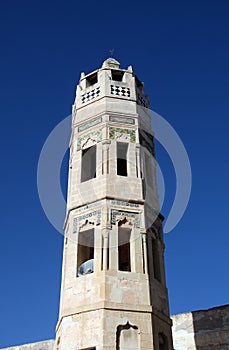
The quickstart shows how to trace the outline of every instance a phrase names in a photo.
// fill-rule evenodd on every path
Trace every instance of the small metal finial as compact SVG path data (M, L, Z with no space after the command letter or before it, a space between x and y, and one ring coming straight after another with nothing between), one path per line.
M114 51L114 49L110 49L112 50L109 50L110 56L111 57L113 57Z

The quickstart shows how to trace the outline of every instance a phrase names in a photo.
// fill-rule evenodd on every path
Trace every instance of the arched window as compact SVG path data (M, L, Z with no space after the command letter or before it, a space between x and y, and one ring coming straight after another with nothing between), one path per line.
M116 336L116 350L139 350L140 348L140 340L139 336L140 334L137 326L129 324L129 322L128 322L124 325L120 325L117 327Z
M151 187L152 189L153 187L154 182L153 169L153 162L151 154L150 157L145 151L145 170L147 182L147 185Z
M158 335L159 343L159 350L168 350L168 343L167 338L163 333L159 333Z
M159 240L153 237L152 236L150 232L148 232L147 241L147 249L149 265L149 273L151 277L161 282L161 274L160 255L160 249L158 241Z
M131 229L120 225L118 228L118 267L119 271L131 271L131 267L130 250L130 245Z
M77 277L82 276L93 272L94 266L93 262L94 256L94 230L93 228L82 232L79 232L78 241L77 262Z
M96 145L93 146L82 150L82 156L81 165L82 163L81 172L81 182L83 182L87 181L96 177Z
M156 239L152 239L152 244L153 260L154 278L161 282L161 274L160 259L159 248L158 244L158 240Z
M123 176L127 176L127 157L128 143L117 142L117 175Z

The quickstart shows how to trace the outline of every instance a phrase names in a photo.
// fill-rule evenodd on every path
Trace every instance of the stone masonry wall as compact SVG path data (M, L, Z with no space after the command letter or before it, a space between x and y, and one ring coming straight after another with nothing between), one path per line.
M208 310L203 310L180 314L171 316L173 323L173 336L174 350L229 350L229 305L219 306ZM54 350L55 340L47 340L45 341L5 348L0 350Z
M217 307L205 310L196 311L172 316L173 324L173 334L174 350L229 350L229 305L225 305L223 306Z

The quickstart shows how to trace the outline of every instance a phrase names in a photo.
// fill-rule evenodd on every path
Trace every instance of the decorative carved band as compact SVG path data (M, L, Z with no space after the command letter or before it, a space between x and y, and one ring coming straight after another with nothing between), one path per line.
M81 222L85 220L90 220L88 221L93 222L94 225L99 226L101 223L101 210L97 210L83 215L76 218L74 218L73 223L73 233L77 233L78 227L78 226Z
M130 207L139 208L139 204L135 203L133 203L117 200L113 200L112 199L111 204L115 205L126 206Z
M133 224L135 228L140 228L140 214L136 213L129 212L117 210L112 209L111 212L111 223L115 226L117 221L121 221L125 219L125 218L133 220Z
M117 116L109 116L109 121L114 122L116 122L128 124L133 124L131 125L135 124L135 120L136 119L132 118Z
M134 143L136 140L135 130L126 129L118 128L110 128L109 131L109 138L112 139L120 140L125 141L129 141Z
M80 207L76 209L75 208L75 213L83 212L84 211L88 209L94 208L100 206L101 206L101 201L97 201L90 203L86 205Z
M91 146L97 143L102 141L102 130L100 129L101 130L92 131L92 132L88 134L78 138L77 141L77 151L81 149L83 149Z
M102 118L100 117L95 119L94 119L90 121L87 123L85 123L79 126L78 128L78 132L81 132L89 128L102 122Z

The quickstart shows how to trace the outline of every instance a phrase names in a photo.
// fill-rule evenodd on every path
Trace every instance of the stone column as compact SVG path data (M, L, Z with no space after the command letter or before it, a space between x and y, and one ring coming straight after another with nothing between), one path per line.
M132 226L130 240L130 260L131 272L139 272L136 268L136 235L135 228L136 227Z
M109 147L110 148L110 152L111 156L109 160L109 169L110 167L109 172L110 174L116 176L117 174L117 156L116 145L116 141L114 140L112 140Z
M96 163L96 172L97 176L101 176L102 174L102 164L103 166L102 161L102 146L101 144L97 144L97 153L96 158L97 156Z
M95 242L94 251L94 271L96 272L101 270L102 266L102 253L101 255L102 249L102 237L100 227L96 226L95 225L94 232L94 240L95 238L94 244Z
M111 171L109 171L110 165L109 148L111 141L109 140L107 140L103 142L102 147L102 174L107 174Z
M110 269L113 270L118 270L118 223L115 224L117 225L112 225L112 230L110 231L109 248L109 259Z
M137 176L136 173L137 166L136 161L135 148L135 144L130 142L129 144L127 158L128 165L127 163L128 171L128 176L132 177L136 177Z
M104 231L103 234L103 270L107 270L108 268L108 256L109 240L109 236L108 231Z
M144 269L144 273L147 274L148 274L148 266L147 251L146 237L146 233L143 233L142 236L143 249L143 253Z

